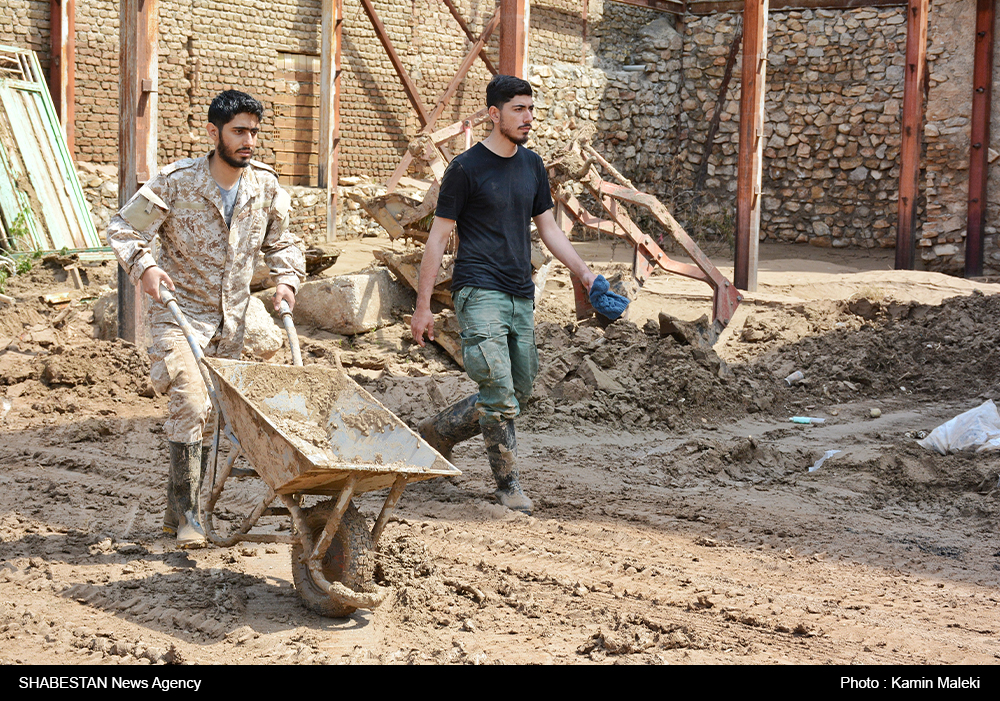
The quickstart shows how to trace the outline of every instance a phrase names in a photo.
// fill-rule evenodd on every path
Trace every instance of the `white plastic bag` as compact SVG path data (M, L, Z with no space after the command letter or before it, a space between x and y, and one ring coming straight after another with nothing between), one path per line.
M943 455L973 449L977 452L1000 449L1000 413L992 400L988 400L980 406L959 415L934 429L926 438L918 442L922 447L936 451Z

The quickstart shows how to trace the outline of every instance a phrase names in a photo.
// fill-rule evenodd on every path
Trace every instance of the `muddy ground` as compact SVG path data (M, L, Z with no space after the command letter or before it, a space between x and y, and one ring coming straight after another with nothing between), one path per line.
M454 462L463 475L409 485L380 542L375 579L393 592L379 610L329 620L304 609L293 587L288 545L261 544L178 552L160 532L167 449L161 426L167 403L150 389L145 352L123 343L93 338L92 303L114 275L110 265L86 266L85 287L77 291L55 260L7 282L17 304L0 312L0 664L329 663L809 663L996 664L1000 654L999 458L994 454L940 456L917 446L915 436L998 394L1000 286L923 273L895 273L889 256L783 247L763 250L759 290L745 301L712 353L658 335L659 311L690 320L709 311L708 287L663 274L652 278L626 321L607 328L575 323L566 271L553 274L537 316L542 365L536 397L517 424L524 487L537 505L533 517L515 514L492 503L489 473L478 439L457 447ZM301 328L305 362L332 365L338 352L346 370L411 425L471 388L441 349L414 346L403 323L353 339ZM244 477L226 487L217 522L226 530L248 513L262 483ZM330 275L361 269L382 239L351 241ZM600 267L627 252L592 242L579 248ZM385 495L374 491L356 501L371 524ZM275 517L262 521L272 531L288 533L289 520ZM824 418L823 425L792 425L792 414ZM48 304L41 295L68 291L70 304ZM789 387L781 378L801 369L805 382ZM808 470L828 450L841 450L815 471Z

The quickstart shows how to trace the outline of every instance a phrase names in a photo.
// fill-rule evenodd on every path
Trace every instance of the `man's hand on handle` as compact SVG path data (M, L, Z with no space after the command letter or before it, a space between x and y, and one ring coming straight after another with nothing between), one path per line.
M143 292L149 295L158 302L162 301L160 297L160 284L163 283L171 291L175 290L174 284L166 272L157 266L151 266L144 271L140 279L140 284Z
M295 304L295 297L294 290L289 285L283 284L278 284L272 297L273 306L275 311L280 311L280 306L282 299L288 302L289 311L293 311Z

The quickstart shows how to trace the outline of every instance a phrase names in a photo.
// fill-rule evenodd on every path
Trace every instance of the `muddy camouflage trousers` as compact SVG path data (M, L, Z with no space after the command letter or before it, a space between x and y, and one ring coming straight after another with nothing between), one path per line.
M164 432L168 441L185 444L200 442L211 417L211 403L200 371L182 330L174 325L153 323L151 327L151 335L154 340L149 352L151 363L151 383L157 392L169 396L169 417L164 424ZM201 350L207 357L218 357L216 338Z
M533 300L495 291L472 287L465 287L453 293L453 300L461 331L463 358L466 372L479 387L479 399L476 405L483 423L498 422L514 419L530 396L533 382L538 370L538 358L535 340Z

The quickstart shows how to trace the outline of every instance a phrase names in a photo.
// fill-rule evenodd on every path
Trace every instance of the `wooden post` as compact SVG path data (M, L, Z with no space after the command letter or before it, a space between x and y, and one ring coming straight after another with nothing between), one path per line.
M343 16L342 0L323 0L322 15L321 81L318 186L326 188L327 204L327 218L326 241L334 241L336 237L338 200L337 195L340 140L341 51Z
M150 177L156 171L156 111L155 88L156 84L157 0L121 0L120 9L119 102L119 157L118 180L119 207L123 207L138 189L140 178ZM126 272L119 265L118 276L118 337L133 343L142 343L144 301L138 285L132 285ZM140 176L140 164L144 170Z
M72 158L74 147L74 111L75 55L75 0L50 0L51 42L51 56L49 84L51 96L63 130L69 154Z
M528 49L528 28L530 8L528 0L500 0L500 10L501 15L499 47L500 51L499 62L499 70L501 74L516 76L522 78L527 78Z
M138 0L120 0L119 104L119 133L118 138L119 152L118 185L119 207L123 207L137 190L136 173L136 124L138 57L137 42ZM134 343L137 339L137 306L138 291L132 284L125 270L119 264L118 275L118 338Z
M901 134L901 163L899 181L898 220L895 263L896 269L913 269L915 256L915 230L917 201L919 193L919 175L923 128L924 90L926 78L926 47L929 0L909 0L907 10L907 32L906 55L904 67L904 92Z
M740 111L737 204L737 220L734 279L736 288L751 291L756 291L759 241L759 224L760 220L763 131L763 98L766 87L767 28L768 0L747 0L744 7L743 24L743 52ZM720 103L715 109L723 108Z
M994 34L995 0L977 0L976 31L974 62L969 179L969 193L967 233L965 247L965 277L977 277L983 274L984 232L987 204L988 157L990 139L992 69Z
M156 175L157 169L157 156L158 134L157 126L158 28L158 0L139 0L137 23L137 70L138 92L136 98L136 170L137 184L142 185Z

